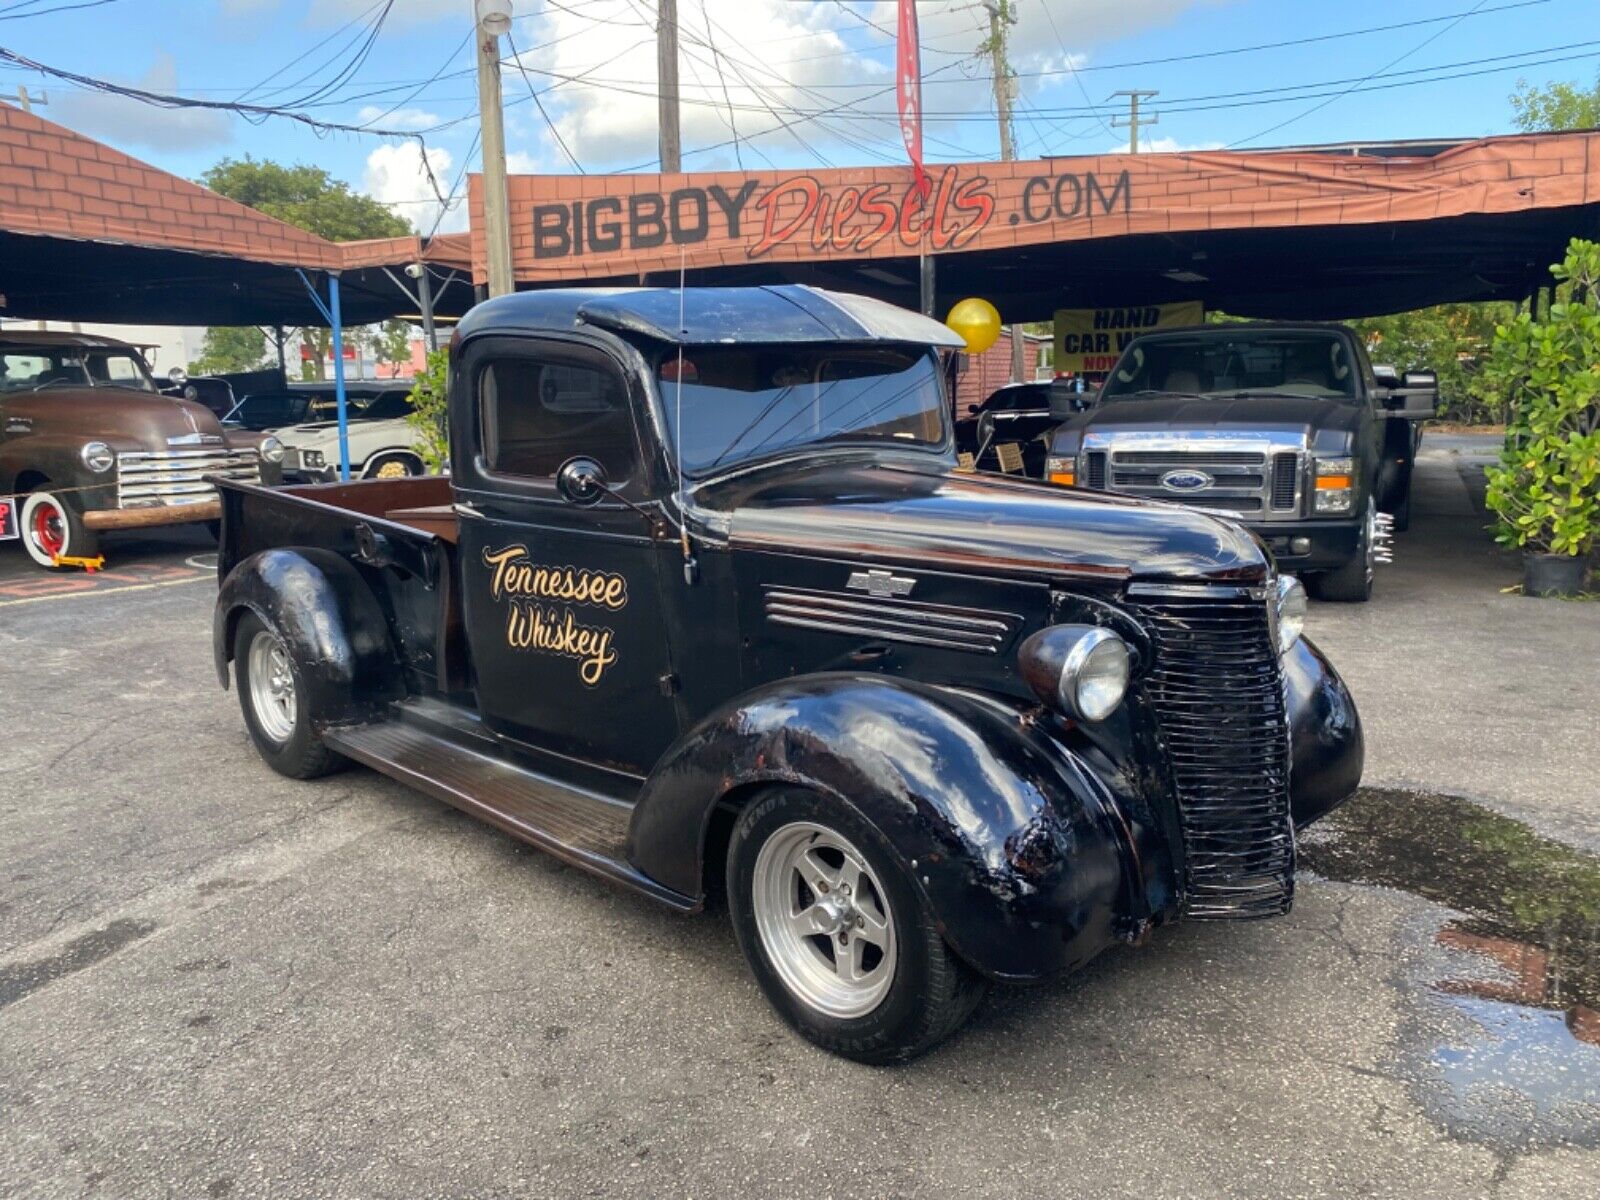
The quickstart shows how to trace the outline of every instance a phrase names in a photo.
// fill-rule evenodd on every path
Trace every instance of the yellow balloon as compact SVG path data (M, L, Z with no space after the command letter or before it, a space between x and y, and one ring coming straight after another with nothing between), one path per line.
M946 325L965 340L967 352L976 354L984 352L994 345L1001 333L1001 321L999 313L991 303L981 298L968 298L957 303L948 313Z

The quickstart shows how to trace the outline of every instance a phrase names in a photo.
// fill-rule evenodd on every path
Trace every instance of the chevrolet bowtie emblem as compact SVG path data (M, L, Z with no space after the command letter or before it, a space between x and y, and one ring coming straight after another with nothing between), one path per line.
M847 589L863 591L875 598L904 597L909 595L917 582L912 578L896 576L887 570L873 569L871 570L854 572L848 577Z

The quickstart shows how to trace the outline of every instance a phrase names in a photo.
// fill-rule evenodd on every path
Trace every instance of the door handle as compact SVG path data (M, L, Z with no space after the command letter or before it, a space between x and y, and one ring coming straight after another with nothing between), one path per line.
M454 512L459 516L464 516L482 519L485 515L481 511L471 504L463 502L456 502L453 506Z

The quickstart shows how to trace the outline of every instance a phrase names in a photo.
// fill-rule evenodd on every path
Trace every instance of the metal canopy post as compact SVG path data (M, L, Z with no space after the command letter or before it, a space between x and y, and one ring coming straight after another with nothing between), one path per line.
M340 307L339 272L329 272L329 303L325 305L314 286L302 270L296 270L317 309L328 323L331 330L337 407L341 482L349 480L348 414L343 363L343 335Z

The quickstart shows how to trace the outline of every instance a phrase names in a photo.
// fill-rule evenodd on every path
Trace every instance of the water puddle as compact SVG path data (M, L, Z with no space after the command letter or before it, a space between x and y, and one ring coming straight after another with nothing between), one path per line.
M1401 985L1421 999L1402 1031L1401 1070L1416 1087L1426 1111L1452 1134L1514 1152L1549 1145L1600 1146L1600 858L1541 837L1522 824L1456 797L1365 788L1308 833L1300 848L1302 865L1326 879L1400 889L1452 909L1442 924L1437 916L1425 917L1416 929L1416 951L1401 962Z

